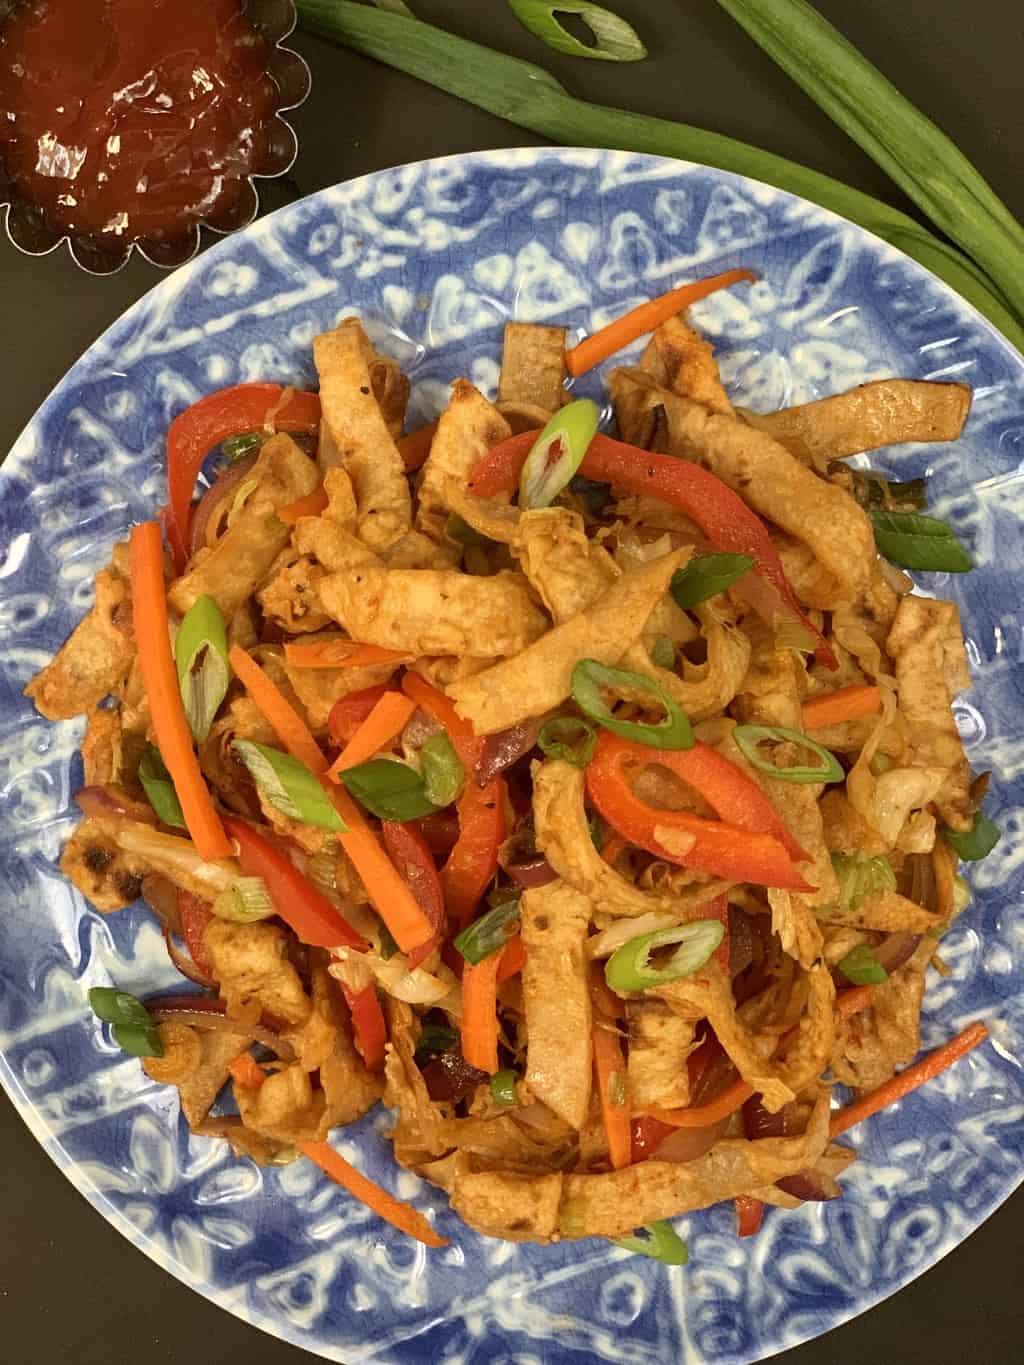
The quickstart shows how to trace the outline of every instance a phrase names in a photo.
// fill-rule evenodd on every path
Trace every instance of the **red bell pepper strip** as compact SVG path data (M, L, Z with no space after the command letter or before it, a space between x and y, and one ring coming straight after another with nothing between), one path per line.
M366 951L370 945L345 919L326 897L307 880L290 860L248 823L236 817L225 817L225 823L229 836L239 847L239 861L245 875L260 876L264 880L276 911L302 942L312 946L328 948L344 946Z
M369 1071L382 1071L384 1066L387 1037L386 1025L376 990L372 984L358 991L353 991L342 982L342 991L351 1014L356 1047Z
M738 1224L738 1236L743 1237L753 1236L760 1230L764 1216L765 1206L763 1202L751 1196L737 1196L735 1202Z
M387 854L428 918L434 932L428 940L408 954L408 966L410 970L420 965L438 945L444 933L445 915L445 901L441 880L428 845L416 822L382 821L381 832Z
M743 789L754 786L758 799L768 800L740 769L724 760L733 771L736 795L729 798L718 764L707 764L700 753L691 761L693 751L655 750L604 731L585 775L591 801L605 821L630 842L667 861L731 880L798 891L811 890L793 861L785 843L778 834L758 832L752 813L758 801ZM743 825L705 819L684 811L672 811L652 807L635 795L626 776L627 765L658 763L693 785L716 810L724 803L734 819L743 818ZM659 831L680 836L681 844L672 849L657 836ZM706 790L702 783L708 770L713 774Z
M189 539L190 508L197 477L207 456L214 447L230 437L262 429L270 416L276 429L314 433L319 427L321 413L319 396L301 391L292 391L286 403L281 403L286 391L281 385L252 383L239 385L207 395L173 420L167 434L169 508L166 519L167 533L179 574L184 570Z
M449 919L460 929L470 923L481 900L497 871L499 850L507 835L505 781L498 776L482 788L469 780L458 803L459 837L441 872L441 877ZM402 689L444 728L468 776L474 771L482 754L485 739L475 735L470 724L458 716L450 699L414 673L405 673Z
M593 439L578 472L593 481L610 483L634 496L653 496L677 508L694 521L718 550L752 556L758 573L772 589L771 612L797 621L816 638L815 656L833 670L839 666L827 642L806 618L786 577L780 557L764 524L736 492L713 474L688 460L648 452L598 433ZM521 469L539 431L520 434L496 445L476 464L467 487L474 496L487 498L516 490Z
M208 903L191 893L179 889L177 901L178 914L182 929L182 937L192 961L202 974L213 981L217 978L205 944L205 929L214 916Z

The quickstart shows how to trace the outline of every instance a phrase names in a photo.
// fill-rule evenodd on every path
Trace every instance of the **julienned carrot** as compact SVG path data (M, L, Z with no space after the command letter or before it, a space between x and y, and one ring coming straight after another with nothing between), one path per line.
M201 858L208 862L231 857L232 850L205 783L196 755L182 700L178 678L171 650L163 564L163 545L160 527L155 521L133 526L130 539L130 572L134 627L141 670L158 748L173 781L189 833Z
M440 1248L448 1245L449 1241L435 1231L426 1218L410 1205L396 1199L386 1191L363 1175L325 1142L304 1141L297 1144L298 1150L314 1162L328 1176L388 1223L431 1248Z
M632 1163L632 1119L628 1096L625 1061L618 1033L596 1021L591 1031L596 1079L611 1163L614 1169L622 1169Z
M492 1075L498 1071L497 977L502 955L495 951L477 964L466 963L462 978L461 1048L463 1056L468 1064Z
M313 669L342 669L389 663L396 664L410 658L409 654L370 644L346 640L325 640L307 643L286 643L284 647L286 662L293 667Z
M742 281L755 282L757 277L747 269L737 269L678 287L637 307L585 339L566 353L565 360L569 373L577 378L638 338L652 331L688 306L720 289Z
M320 516L323 511L327 508L329 500L324 486L321 485L311 493L279 509L276 515L279 520L289 525L294 525L303 518Z
M753 1088L741 1079L737 1079L714 1099L699 1107L670 1110L651 1108L644 1111L667 1125L678 1128L693 1128L704 1127L728 1117L741 1107L754 1093Z
M250 655L236 644L229 652L229 662L235 674L242 683L289 753L308 767L318 776L326 771L327 763L320 748L308 727L273 681Z
M837 993L834 1006L835 1012L839 1017L844 1019L849 1018L867 1008L871 1003L874 993L874 987L870 985L864 985L842 990Z
M876 1089L833 1115L829 1134L834 1138L919 1088L936 1077L989 1037L989 1031L983 1023L976 1022L949 1041Z
M416 703L403 694L389 690L382 695L328 771L328 776L335 780L340 772L369 759L392 743L402 731L416 708Z
M440 725L445 729L464 767L468 770L475 768L485 741L476 735L470 723L458 716L454 706L449 698L417 674L407 671L402 680L403 690Z
M235 645L228 656L232 667L288 752L317 775L346 827L337 837L359 874L371 903L384 920L401 951L410 952L419 947L433 935L433 926L382 848L351 797L327 777L327 761L308 727L273 681L246 652Z
M414 472L424 464L429 454L438 423L434 422L418 429L400 439L397 444L407 472Z
M811 699L804 703L802 710L803 725L806 730L822 728L856 719L879 711L882 705L880 689L877 685L853 685Z
M508 940L501 954L496 980L498 985L518 974L525 964L527 954L521 936L517 934Z
M233 1060L229 1065L228 1070L234 1081L244 1088L255 1089L261 1087L266 1079L266 1075L250 1054L246 1052Z

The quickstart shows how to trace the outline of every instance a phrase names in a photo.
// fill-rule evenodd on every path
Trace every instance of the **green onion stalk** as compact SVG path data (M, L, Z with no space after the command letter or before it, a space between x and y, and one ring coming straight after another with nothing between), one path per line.
M770 184L815 203L865 228L925 266L975 307L1020 350L1024 351L1024 303L1017 298L1024 284L1013 287L1012 276L1024 281L1018 252L1008 255L994 282L982 268L956 247L944 242L907 215L835 179L754 146L694 126L575 99L546 69L461 38L420 20L385 13L350 0L296 0L303 26L429 83L499 117L563 145L621 149L700 163ZM1000 243L1011 239L1003 221L992 228ZM986 261L994 272L998 253L987 252ZM948 191L949 182L935 165L936 177Z

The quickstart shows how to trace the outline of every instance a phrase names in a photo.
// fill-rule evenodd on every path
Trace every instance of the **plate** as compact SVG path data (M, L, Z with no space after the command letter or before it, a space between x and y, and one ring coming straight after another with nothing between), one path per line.
M382 171L291 205L218 244L137 302L78 362L32 420L0 474L0 837L6 880L0 892L0 1078L31 1129L69 1179L120 1231L172 1274L250 1323L334 1361L618 1363L745 1365L827 1331L897 1290L959 1244L1021 1181L1024 1031L1024 727L1021 723L1024 410L1024 361L978 316L925 270L848 222L765 185L685 163L590 150L553 149L471 155ZM846 1176L842 1201L769 1214L758 1238L738 1241L729 1205L677 1220L692 1253L689 1268L669 1270L596 1241L530 1248L480 1238L450 1214L444 1197L392 1163L383 1109L336 1135L340 1151L400 1196L433 1211L452 1246L432 1253L383 1225L306 1163L265 1171L231 1157L226 1144L191 1138L178 1118L176 1097L104 1041L86 1008L86 989L109 982L141 994L176 984L155 923L140 909L102 918L61 878L55 860L73 822L81 722L50 725L35 714L20 692L89 606L94 574L131 523L151 516L163 497L163 439L171 417L207 391L246 380L313 383L311 339L346 315L360 313L374 342L399 358L413 384L411 419L429 421L444 404L449 379L463 374L493 393L505 320L565 321L578 335L676 282L742 264L759 272L759 284L709 298L696 315L719 349L725 380L741 403L766 410L828 394L877 377L955 378L974 385L975 403L965 436L954 446L903 447L873 456L873 466L903 479L928 470L934 513L952 521L980 564L971 576L930 575L927 590L960 601L976 685L955 707L975 767L993 769L992 809L1004 841L974 872L975 902L941 947L952 975L931 980L923 1020L923 1045L932 1047L977 1017L989 1021L994 1040L927 1087L852 1133L863 1155ZM601 395L601 377L591 375L579 391Z

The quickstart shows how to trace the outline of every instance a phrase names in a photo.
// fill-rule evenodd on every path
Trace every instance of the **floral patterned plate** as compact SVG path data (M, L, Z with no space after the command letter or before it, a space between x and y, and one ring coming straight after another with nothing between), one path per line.
M864 232L813 206L757 183L684 163L586 150L533 150L458 157L380 172L291 205L217 245L154 289L92 346L38 412L0 473L0 849L0 1079L57 1166L117 1228L171 1273L248 1321L334 1361L616 1363L752 1362L826 1331L892 1293L959 1244L1021 1180L1024 1031L1024 747L1020 586L1024 560L1024 363L990 327L927 272ZM927 589L960 601L976 685L956 706L975 767L993 769L992 812L1005 830L1002 844L974 873L975 902L942 945L953 974L929 982L923 1042L933 1046L979 1016L989 1022L993 1040L928 1087L851 1134L862 1150L836 1203L770 1212L757 1239L737 1240L730 1206L677 1220L692 1253L688 1268L670 1270L595 1240L545 1248L486 1241L459 1224L441 1195L392 1163L382 1109L338 1135L339 1148L376 1179L433 1214L452 1246L432 1253L389 1229L304 1162L276 1171L233 1160L225 1144L189 1137L171 1090L148 1083L137 1062L111 1050L86 1009L87 988L111 982L144 994L176 983L154 921L138 908L103 919L61 878L55 862L73 821L81 723L46 724L20 694L89 605L93 575L132 522L150 516L163 497L163 440L170 418L208 390L245 380L313 381L311 338L351 312L362 315L375 342L398 357L413 381L412 419L433 417L458 374L493 392L505 319L563 321L579 334L687 277L750 265L761 282L714 296L696 310L740 402L765 410L827 394L879 376L955 377L975 387L967 434L954 446L904 447L872 457L876 467L902 478L928 470L934 513L952 520L980 566L968 577L929 576ZM601 376L590 375L581 390L601 394Z

